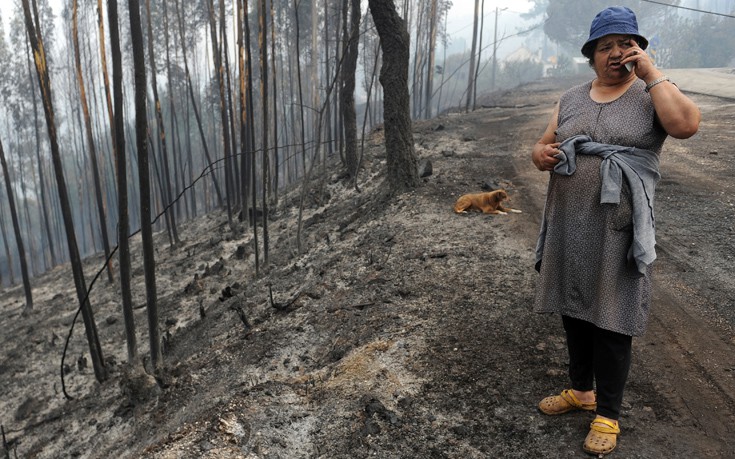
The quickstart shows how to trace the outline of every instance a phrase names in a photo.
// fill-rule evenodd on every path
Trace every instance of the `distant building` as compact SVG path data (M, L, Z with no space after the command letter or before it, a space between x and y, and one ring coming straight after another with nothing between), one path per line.
M515 62L522 61L541 62L541 50L535 52L524 46L522 46L517 49L509 54L503 59L506 61Z

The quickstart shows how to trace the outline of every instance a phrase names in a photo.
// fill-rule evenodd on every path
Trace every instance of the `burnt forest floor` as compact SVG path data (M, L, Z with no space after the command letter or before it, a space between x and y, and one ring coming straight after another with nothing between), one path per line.
M111 379L97 385L90 365L81 320L77 323L66 359L65 384L73 400L63 399L59 374L64 343L77 308L69 266L60 267L34 280L34 311L24 316L22 287L1 291L0 420L11 457L36 458L473 458L584 457L581 446L592 416L587 412L549 419L535 409L539 399L567 387L565 340L559 317L537 315L531 311L536 277L533 255L548 176L535 170L528 158L561 92L576 81L546 80L481 98L483 107L471 113L454 113L414 124L418 158L431 160L434 172L415 190L390 199L384 192L385 154L381 130L371 133L358 183L360 192L335 172L318 173L307 188L299 254L297 240L300 187L283 192L269 224L269 266L255 277L252 233L240 224L233 232L224 213L212 213L180 226L182 245L170 250L164 234L157 234L157 284L165 361L157 384L133 375L127 365L119 293L102 277L90 295ZM735 144L735 101L692 93L704 113L700 133L688 141L668 140L662 156L662 179L657 192L658 261L655 266L655 298L649 332L634 341L633 365L625 397L619 445L612 458L735 457L735 282L734 163L727 146ZM501 216L455 215L451 208L458 195L491 187L506 187L519 214ZM133 238L134 297L140 354L147 355L147 324L139 238ZM85 264L90 279L100 267L100 256Z

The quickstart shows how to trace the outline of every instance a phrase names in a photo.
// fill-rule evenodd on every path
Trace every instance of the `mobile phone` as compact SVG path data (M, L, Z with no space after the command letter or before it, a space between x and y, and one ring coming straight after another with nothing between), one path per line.
M624 64L626 68L629 72L632 72L634 65L635 64L631 62L627 62L629 63Z

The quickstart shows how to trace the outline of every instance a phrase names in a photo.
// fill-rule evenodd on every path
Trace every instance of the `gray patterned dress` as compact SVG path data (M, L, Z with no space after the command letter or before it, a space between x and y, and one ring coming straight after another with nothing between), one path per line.
M635 264L628 264L627 255L633 236L631 197L627 183L623 184L620 204L600 204L600 156L578 155L576 172L571 177L551 173L547 195L545 215L548 224L544 244L543 258L540 263L534 310L541 313L557 313L594 323L597 327L632 336L641 336L646 328L651 298L651 268L644 277L637 272ZM556 141L560 142L575 135L589 135L595 142L646 149L659 154L667 135L656 118L651 98L644 90L645 84L639 79L619 99L606 103L597 103L590 98L591 81L573 88L561 96Z

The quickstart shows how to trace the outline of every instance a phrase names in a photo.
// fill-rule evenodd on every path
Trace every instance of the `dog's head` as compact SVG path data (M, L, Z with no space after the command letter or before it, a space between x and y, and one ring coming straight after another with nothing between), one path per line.
M496 201L496 202L500 202L504 200L507 200L509 197L507 193L504 189L499 189L501 190L496 190L494 193L494 197Z

